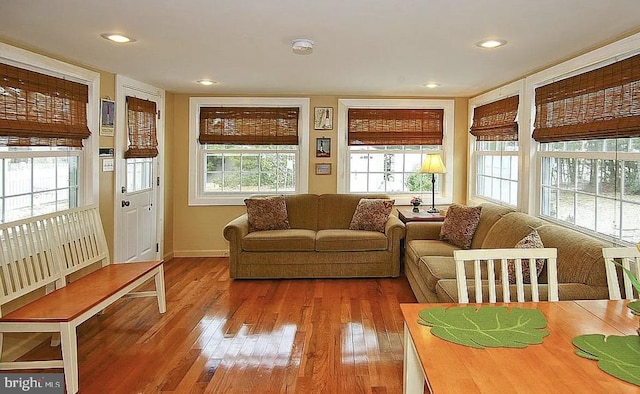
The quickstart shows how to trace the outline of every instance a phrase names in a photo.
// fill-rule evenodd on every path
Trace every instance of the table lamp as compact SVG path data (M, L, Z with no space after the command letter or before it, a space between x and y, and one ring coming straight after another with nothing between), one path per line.
M420 173L432 173L432 207L426 212L432 213L436 213L439 211L435 207L435 173L446 173L446 169L444 165L441 157L439 153L433 154L427 154L424 159L421 166Z

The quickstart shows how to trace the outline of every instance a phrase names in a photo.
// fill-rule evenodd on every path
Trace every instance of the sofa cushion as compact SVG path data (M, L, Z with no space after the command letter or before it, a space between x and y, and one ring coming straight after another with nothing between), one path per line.
M382 199L372 199L362 198L359 202L356 208L349 226L349 230L359 230L384 232L386 223L393 208L394 200Z
M479 249L481 248L487 234L497 221L505 215L511 212L515 212L514 209L491 203L484 203L479 205L483 208L482 209L479 222L472 241L471 249Z
M285 199L283 196L269 196L265 197L253 197L244 200L247 210L250 232L258 231L290 229L290 226Z
M440 256L453 257L453 250L461 249L446 242L438 240L412 240L407 243L405 247L408 253L414 256L418 259L424 256Z
M604 299L608 298L608 287L600 287L590 286L579 283L559 283L558 287L559 297L559 301L568 300L597 299ZM458 303L458 296L457 283L455 279L446 279L438 282L435 292L439 302L449 302ZM475 286L473 281L467 281L468 292L470 303L475 303ZM548 298L548 288L546 284L539 284L539 296L541 301L546 301ZM525 300L531 300L531 285L525 285ZM488 287L483 287L483 301L488 303ZM511 298L514 298L516 293L516 285L510 285ZM501 289L499 288L496 295L498 302L501 302L503 298Z
M388 239L384 234L377 232L357 230L351 230L335 229L333 230L321 230L317 232L315 247L316 251L373 251L386 250L388 247Z
M244 251L257 252L282 251L314 251L316 232L312 230L300 229L288 229L284 230L275 230L251 232L242 238L241 246Z
M362 198L371 198L388 199L388 195L374 195L352 194L321 194L318 199L318 230L333 229L348 229L357 206Z
M544 248L544 246L537 231L535 229L517 243L513 248ZM507 262L508 279L510 284L515 284L516 282L515 260L509 259ZM530 268L532 263L527 260L522 260L523 283L531 283L530 274ZM545 259L536 259L535 265L536 271L536 275L540 276L545 263Z
M538 229L548 223L545 221L520 212L513 212L502 216L488 232L482 245L481 248L485 249L508 248L513 248L515 244L526 236L534 229ZM544 244L550 247L545 242Z
M419 267L424 267L419 271L422 273L422 277L427 286L431 291L435 292L438 281L444 279L456 279L456 273L455 262L453 257L435 256L424 256L419 261ZM472 276L474 270L473 261L468 261L464 264L467 277ZM486 280L487 276L486 264L481 267L481 278Z
M439 302L458 302L458 296L457 281L454 279L445 279L440 281L439 281L436 287L436 292ZM475 303L475 285L473 280L467 280L467 291L470 304L471 303ZM540 301L548 301L548 289L546 284L539 284L539 295ZM489 294L487 282L485 279L483 282L483 303L489 303ZM525 285L525 300L531 300L531 285ZM502 289L499 284L496 293L497 302L503 302ZM511 301L516 299L516 285L510 285L510 289Z
M470 249L472 240L479 222L482 206L470 207L454 204L449 207L441 229L440 239L451 243L463 249Z
M291 195L285 195L288 216L291 228L296 229L300 229L317 230L318 222L318 204L319 196L315 194L293 194Z

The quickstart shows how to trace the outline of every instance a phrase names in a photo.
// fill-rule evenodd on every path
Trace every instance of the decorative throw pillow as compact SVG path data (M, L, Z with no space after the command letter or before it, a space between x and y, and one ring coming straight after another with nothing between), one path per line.
M515 248L545 248L537 231L535 228L532 232L516 243ZM508 279L510 284L516 284L515 260L509 259L507 262ZM528 260L522 259L523 277L523 283L530 283L530 266L531 264ZM543 259L536 259L536 268L537 276L539 276L544 266L545 260Z
M250 232L259 231L270 230L291 229L288 218L288 214L284 196L269 196L267 197L259 197L249 198L244 200L247 210Z
M470 207L454 204L448 208L440 233L440 240L446 241L462 249L470 249L472 240L480 220L481 206Z
M381 199L368 199L364 198L359 201L349 226L349 229L354 230L360 230L384 232L386 223L393 208L395 200Z

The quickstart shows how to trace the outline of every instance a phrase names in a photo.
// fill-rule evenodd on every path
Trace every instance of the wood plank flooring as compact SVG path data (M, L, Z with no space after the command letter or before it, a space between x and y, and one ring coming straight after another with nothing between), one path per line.
M229 280L227 258L176 258L165 263L167 314L159 315L154 299L128 299L117 302L102 315L94 317L78 328L79 385L81 393L396 393L402 393L403 322L398 303L417 302L405 278L363 279ZM59 355L59 348L52 348L46 342L25 356L24 360Z

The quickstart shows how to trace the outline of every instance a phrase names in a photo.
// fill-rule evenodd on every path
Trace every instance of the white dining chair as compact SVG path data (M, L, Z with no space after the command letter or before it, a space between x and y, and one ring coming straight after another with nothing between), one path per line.
M472 279L475 290L475 302L480 303L484 302L483 287L488 289L488 303L497 303L498 285L502 291L502 302L516 301L521 302L529 301L540 302L540 287L536 267L536 260L543 259L547 274L547 301L558 301L557 258L557 248L511 248L509 249L487 249L455 250L454 255L459 303L469 303L468 280ZM510 285L508 278L508 271L507 266L509 260L513 260L515 267L515 285ZM529 278L531 284L524 284L523 266L528 263L531 267ZM469 261L473 263L472 278L468 278L464 264ZM530 288L530 299L526 299L526 288ZM483 266L486 266L486 279L483 279ZM516 300L512 299L512 287L516 294ZM496 272L501 274L497 277Z
M621 300L622 296L618 274L618 270L615 262L619 263L625 268L629 270L634 274L636 278L640 278L640 251L635 247L613 247L609 248L603 248L602 251L605 262L605 266L610 300ZM622 282L626 299L636 299L638 295L634 293L631 281L627 274L622 272Z

